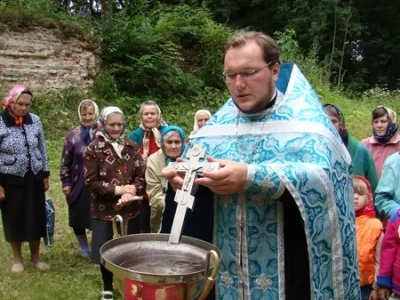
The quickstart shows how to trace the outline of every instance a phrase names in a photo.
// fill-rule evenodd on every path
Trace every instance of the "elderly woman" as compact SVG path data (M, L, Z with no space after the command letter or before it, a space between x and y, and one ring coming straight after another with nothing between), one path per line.
M50 267L40 260L40 239L46 235L45 192L49 187L49 168L44 135L41 122L39 117L29 112L32 104L33 98L32 92L26 86L16 85L10 91L2 103L5 108L0 115L0 205L5 238L11 245L13 256L12 272L21 272L25 269L21 250L22 242L29 242L31 261L38 270L46 270Z
M190 209L186 213L186 217L184 227L182 231L183 235L200 239L212 243L213 219L214 206L213 201L213 195L210 190L200 187L196 194L196 201L192 212ZM165 156L164 165L175 160L183 153L183 142L185 138L184 132L180 127L174 126L169 126L162 129L163 140L162 145L162 150ZM164 211L162 212L161 233L170 233L175 215L177 204L175 201L175 192L169 183L166 183L165 199L161 205L165 205ZM161 174L162 166L157 172L158 176ZM157 206L157 212L159 215L160 205ZM151 200L152 208L155 206Z
M182 128L172 125L170 126L164 126L161 130L162 137L161 140L161 149L149 156L146 169L146 190L149 200L151 211L151 216L150 220L151 230L152 233L158 233L160 230L162 216L165 206L165 201L167 185L167 181L161 177L161 171L169 162L174 161L180 156L183 151L184 139L185 134Z
M81 251L82 257L88 257L90 253L86 232L86 229L91 230L90 203L90 195L88 191L85 187L83 169L84 158L83 154L86 148L91 142L94 137L96 129L95 125L98 117L99 112L97 104L91 100L87 99L81 102L78 107L78 115L81 124L77 127L68 133L64 143L62 154L60 172L60 177L62 184L62 190L67 200L69 215L69 225L73 230L78 241Z
M137 144L124 138L125 118L121 110L116 107L107 107L101 112L99 120L101 128L96 137L86 149L84 160L86 186L91 194L92 224L92 252L91 259L93 263L100 264L100 258L99 250L101 246L112 238L112 218L119 213L128 223L128 234L139 233L138 215L140 211L139 202L133 201L135 195L142 195L144 188L144 178L145 164ZM113 274L100 265L103 283L102 299L113 299Z
M201 109L195 112L193 131L190 134L188 138L189 139L191 139L199 129L205 125L207 121L211 118L211 114L209 110Z
M374 161L370 152L363 144L355 139L349 135L346 125L345 119L342 111L339 107L333 104L326 104L322 107L324 107L325 111L338 132L352 159L354 175L358 175L363 177L367 179L371 186L374 192L378 184L378 179Z
M143 158L146 162L149 156L159 150L161 146L161 135L160 130L167 124L163 121L160 107L153 101L145 101L141 106L139 112L141 120L139 127L132 132L129 137L130 139L138 144ZM143 211L140 217L141 219L141 232L150 232L150 208L147 194L145 192L142 203Z
M372 130L373 134L372 136L361 141L371 152L374 159L379 179L380 178L385 160L394 153L400 151L400 134L398 133L397 114L390 108L382 106L378 106L372 113Z

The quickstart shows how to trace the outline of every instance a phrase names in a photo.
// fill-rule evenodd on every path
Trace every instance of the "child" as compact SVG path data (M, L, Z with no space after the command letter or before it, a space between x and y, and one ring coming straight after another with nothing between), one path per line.
M381 256L381 263L377 280L377 284L379 287L379 299L386 300L395 300L400 299L400 255L397 254L400 250L400 210L395 210L392 214L387 224L385 235L382 243Z
M383 227L380 221L375 217L372 190L368 180L361 176L355 175L354 178L354 204L356 215L356 225L357 247L359 262L359 271L362 300L378 300L378 287L376 284L376 275L378 274L379 266L379 260L380 248L383 237Z

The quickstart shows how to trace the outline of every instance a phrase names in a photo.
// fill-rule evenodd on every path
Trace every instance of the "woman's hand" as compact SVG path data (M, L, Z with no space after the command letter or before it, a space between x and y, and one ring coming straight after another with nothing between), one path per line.
M128 204L134 200L134 195L133 195L129 193L126 193L122 195L118 202L119 205L123 206Z
M44 191L47 191L49 188L49 178L45 178L43 179L44 187Z
M136 187L133 185L124 185L126 186L121 186L120 189L120 193L121 195L128 194L132 194L130 195L135 196L136 194Z
M376 290L372 290L368 299L369 300L379 300L379 298L378 291Z
M379 300L388 300L391 292L390 293L390 289L384 288L379 288L378 292L379 298Z
M66 186L62 188L62 193L63 191L64 195L68 197L71 193L71 186Z
M5 199L5 191L3 187L1 185L0 188L0 201L6 200Z

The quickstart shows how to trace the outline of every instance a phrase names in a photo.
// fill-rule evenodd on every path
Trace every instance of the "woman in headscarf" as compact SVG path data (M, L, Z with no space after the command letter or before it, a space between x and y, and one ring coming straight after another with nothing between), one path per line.
M94 137L96 129L96 123L99 113L97 104L90 99L86 99L81 102L78 107L78 115L81 124L77 127L68 133L64 143L61 160L60 173L60 177L62 184L62 190L67 200L69 215L69 225L73 230L80 246L82 256L86 257L90 256L90 250L85 229L91 230L90 201L90 195L88 191L85 187L83 169L84 157L83 155L86 148L92 141Z
M162 169L167 166L168 163L176 160L183 152L185 133L181 127L173 125L168 126L164 126L161 131L162 136L161 141L161 149L149 156L146 168L146 190L149 200L151 211L150 224L152 233L157 233L160 231L162 216L165 206L165 199L167 186L167 182L161 175Z
M99 118L101 129L97 132L96 137L87 148L84 156L85 178L85 184L91 194L92 234L92 250L91 259L93 263L100 264L103 284L102 300L113 299L113 274L101 265L99 249L103 244L112 239L113 234L112 227L112 218L117 214L122 216L128 224L128 234L139 233L138 215L140 211L139 201L133 201L135 195L142 195L144 190L144 180L145 164L137 144L124 138L125 120L123 113L119 108L110 106L103 109Z
M140 126L132 132L129 137L130 139L138 144L143 158L146 162L149 156L159 150L161 146L161 129L167 125L162 118L161 110L157 104L153 101L145 101L141 106L139 112L141 120ZM147 194L145 192L142 204L143 211L140 216L141 220L141 232L150 232L150 208Z
M211 114L209 110L201 109L195 112L193 131L190 134L188 138L189 139L191 139L199 129L205 125L207 121L211 118Z
M335 127L339 134L350 155L352 159L354 175L359 175L366 178L370 182L373 192L378 185L378 179L376 170L374 162L371 154L369 150L360 142L355 139L349 135L346 125L345 119L342 111L339 107L333 104L326 104L323 106L331 121Z
M16 85L10 91L2 103L5 108L0 114L0 206L2 214L2 220L5 238L11 245L13 256L12 272L18 273L24 271L24 263L21 251L22 243L29 242L32 263L39 270L46 270L50 267L40 260L40 239L46 235L45 192L49 187L49 167L44 135L41 122L38 116L29 112L33 101L33 95L29 88L23 85Z
M184 226L182 231L182 235L193 237L212 243L213 222L214 206L213 202L214 194L208 189L199 187L198 191L196 193L196 198L193 210L187 210ZM162 150L167 158L166 162L167 164L173 161L183 153L183 148L178 152L179 147L175 146L181 141L183 142L185 137L183 130L179 130L174 126L169 126L162 130L163 141L162 146ZM166 184L165 207L162 216L161 229L161 233L170 233L175 215L177 204L174 200L176 193L169 183Z
M361 141L371 152L376 166L378 176L380 179L385 160L393 153L400 151L400 134L398 133L397 114L390 108L382 106L378 106L372 113L372 129L373 135Z

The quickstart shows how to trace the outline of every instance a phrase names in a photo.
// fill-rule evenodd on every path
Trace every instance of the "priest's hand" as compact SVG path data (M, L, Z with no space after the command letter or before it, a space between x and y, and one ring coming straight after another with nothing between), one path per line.
M203 177L195 180L195 184L201 185L207 187L215 193L222 195L232 194L243 190L246 184L247 180L247 174L248 170L246 164L236 162L229 160L216 160L210 157L206 157L209 162L218 162L220 165L220 169L215 171L208 172L206 171L203 172Z
M166 166L168 167L163 168L161 175L162 177L168 180L168 182L173 189L175 191L182 188L184 176L186 174L181 172L179 173L175 170ZM180 158L178 158L177 157L176 162L183 162L184 160Z
M49 178L44 178L43 181L44 187L44 191L47 191L49 188Z

